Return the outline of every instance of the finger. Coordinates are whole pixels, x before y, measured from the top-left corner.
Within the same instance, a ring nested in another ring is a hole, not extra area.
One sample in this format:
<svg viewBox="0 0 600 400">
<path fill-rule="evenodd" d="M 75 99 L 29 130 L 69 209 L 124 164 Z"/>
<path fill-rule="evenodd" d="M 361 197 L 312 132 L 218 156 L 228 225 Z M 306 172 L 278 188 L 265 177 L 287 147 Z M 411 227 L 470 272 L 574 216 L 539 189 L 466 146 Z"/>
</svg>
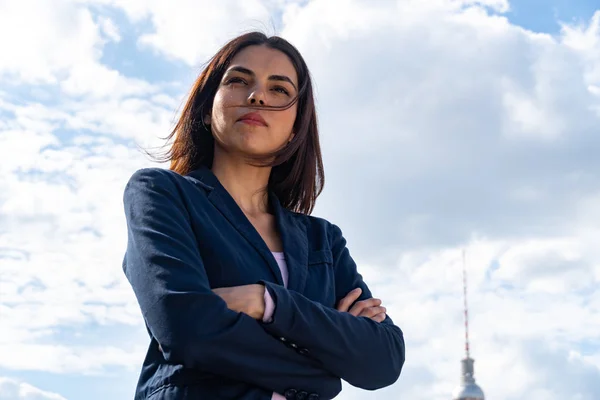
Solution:
<svg viewBox="0 0 600 400">
<path fill-rule="evenodd" d="M 364 309 L 371 307 L 375 307 L 381 305 L 381 299 L 372 298 L 368 299 L 357 302 L 354 305 L 349 311 L 352 315 L 359 316 Z"/>
<path fill-rule="evenodd" d="M 380 323 L 384 321 L 387 315 L 386 313 L 381 313 L 372 317 L 371 319 L 375 321 Z"/>
<path fill-rule="evenodd" d="M 355 316 L 359 316 L 362 311 L 367 308 L 372 307 L 380 306 L 381 304 L 381 300 L 376 298 L 371 298 L 369 299 L 363 300 L 358 302 L 351 308 L 349 312 L 353 315 Z"/>
<path fill-rule="evenodd" d="M 386 313 L 386 308 L 381 306 L 377 306 L 373 307 L 370 307 L 363 309 L 361 313 L 357 316 L 361 316 L 369 318 L 375 317 L 374 316 L 382 313 Z"/>
<path fill-rule="evenodd" d="M 338 303 L 337 310 L 342 312 L 346 312 L 355 300 L 359 298 L 362 292 L 362 288 L 356 288 L 350 292 Z"/>
</svg>

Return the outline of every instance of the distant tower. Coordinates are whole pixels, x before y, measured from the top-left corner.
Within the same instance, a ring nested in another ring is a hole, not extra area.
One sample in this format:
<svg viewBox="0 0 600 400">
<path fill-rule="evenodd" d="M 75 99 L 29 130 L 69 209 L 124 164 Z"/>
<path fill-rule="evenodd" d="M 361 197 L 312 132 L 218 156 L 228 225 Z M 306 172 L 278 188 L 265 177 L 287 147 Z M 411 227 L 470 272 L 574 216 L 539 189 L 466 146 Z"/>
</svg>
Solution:
<svg viewBox="0 0 600 400">
<path fill-rule="evenodd" d="M 467 293 L 466 268 L 466 261 L 465 252 L 463 249 L 463 284 L 464 306 L 465 336 L 465 345 L 466 357 L 461 361 L 462 365 L 462 370 L 461 383 L 459 387 L 455 389 L 452 399 L 455 400 L 484 400 L 485 398 L 482 389 L 475 383 L 474 374 L 474 360 L 470 358 L 469 343 Z"/>
</svg>

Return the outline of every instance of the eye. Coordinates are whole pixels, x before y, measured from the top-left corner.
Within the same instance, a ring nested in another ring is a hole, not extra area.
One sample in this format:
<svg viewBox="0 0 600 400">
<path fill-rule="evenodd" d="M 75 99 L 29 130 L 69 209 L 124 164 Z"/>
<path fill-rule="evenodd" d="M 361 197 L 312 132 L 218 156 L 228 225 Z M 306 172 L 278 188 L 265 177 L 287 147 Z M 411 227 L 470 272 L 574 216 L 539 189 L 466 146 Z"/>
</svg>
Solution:
<svg viewBox="0 0 600 400">
<path fill-rule="evenodd" d="M 239 83 L 246 84 L 248 83 L 243 79 L 239 77 L 231 77 L 225 81 L 225 84 Z"/>
<path fill-rule="evenodd" d="M 284 87 L 278 86 L 273 89 L 273 90 L 284 94 L 289 96 L 289 92 Z"/>
</svg>

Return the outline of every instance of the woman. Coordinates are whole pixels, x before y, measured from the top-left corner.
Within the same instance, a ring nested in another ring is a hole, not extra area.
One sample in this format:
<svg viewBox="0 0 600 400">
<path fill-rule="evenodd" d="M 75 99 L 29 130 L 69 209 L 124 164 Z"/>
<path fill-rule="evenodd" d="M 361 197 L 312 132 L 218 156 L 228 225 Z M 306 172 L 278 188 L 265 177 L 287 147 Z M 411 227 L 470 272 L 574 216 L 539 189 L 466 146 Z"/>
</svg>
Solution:
<svg viewBox="0 0 600 400">
<path fill-rule="evenodd" d="M 283 39 L 250 32 L 231 41 L 217 53 L 197 79 L 180 118 L 169 138 L 174 140 L 166 158 L 171 161 L 171 169 L 147 168 L 135 172 L 125 187 L 124 201 L 128 232 L 128 243 L 123 267 L 139 303 L 151 340 L 136 390 L 136 399 L 332 399 L 340 392 L 342 379 L 357 387 L 374 390 L 396 382 L 404 362 L 403 334 L 386 314 L 380 300 L 373 298 L 350 256 L 339 228 L 323 219 L 309 216 L 322 187 L 323 173 L 311 80 L 306 64 L 296 49 Z"/>
</svg>

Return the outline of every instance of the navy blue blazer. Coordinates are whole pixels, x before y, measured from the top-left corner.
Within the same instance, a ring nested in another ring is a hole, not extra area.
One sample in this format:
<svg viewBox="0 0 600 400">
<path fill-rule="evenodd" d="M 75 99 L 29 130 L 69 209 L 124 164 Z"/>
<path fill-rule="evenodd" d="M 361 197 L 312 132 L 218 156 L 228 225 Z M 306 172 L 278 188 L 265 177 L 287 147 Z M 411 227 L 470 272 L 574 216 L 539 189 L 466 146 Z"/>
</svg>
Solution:
<svg viewBox="0 0 600 400">
<path fill-rule="evenodd" d="M 123 198 L 129 239 L 122 267 L 135 293 L 151 340 L 142 368 L 135 394 L 135 400 L 250 399 L 269 400 L 273 392 L 281 393 L 288 399 L 332 399 L 341 391 L 341 379 L 357 387 L 372 390 L 390 385 L 398 379 L 405 359 L 403 332 L 387 317 L 382 323 L 335 310 L 337 302 L 355 287 L 363 288 L 360 300 L 372 297 L 346 247 L 346 242 L 339 228 L 323 219 L 292 212 L 283 208 L 274 194 L 270 193 L 269 198 L 281 236 L 289 272 L 288 287 L 284 287 L 279 267 L 264 241 L 210 169 L 202 167 L 184 176 L 162 168 L 147 168 L 136 171 L 127 183 Z M 256 283 L 264 284 L 277 304 L 271 323 L 262 323 L 245 314 L 228 309 L 226 303 L 210 289 Z"/>
</svg>

